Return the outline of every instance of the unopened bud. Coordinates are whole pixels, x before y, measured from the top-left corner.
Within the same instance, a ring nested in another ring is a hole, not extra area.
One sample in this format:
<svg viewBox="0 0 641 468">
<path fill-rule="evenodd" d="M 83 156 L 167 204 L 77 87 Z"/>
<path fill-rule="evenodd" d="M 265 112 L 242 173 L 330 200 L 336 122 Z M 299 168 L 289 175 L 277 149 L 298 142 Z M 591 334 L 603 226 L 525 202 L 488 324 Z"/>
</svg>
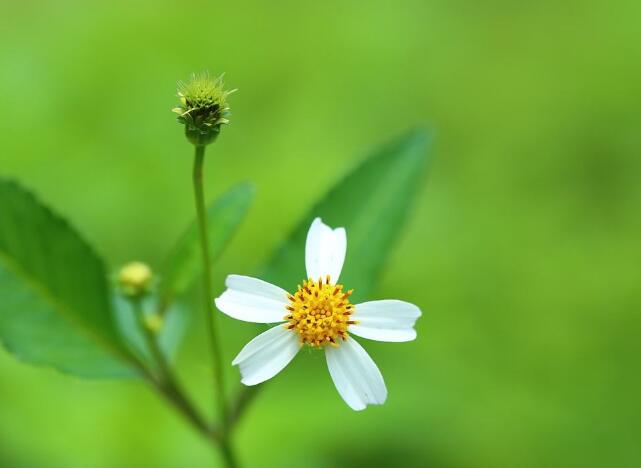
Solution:
<svg viewBox="0 0 641 468">
<path fill-rule="evenodd" d="M 146 328 L 155 334 L 159 332 L 162 328 L 164 324 L 163 318 L 157 313 L 153 313 L 145 316 L 144 319 L 144 324 Z"/>
<path fill-rule="evenodd" d="M 190 80 L 186 83 L 178 82 L 178 97 L 181 105 L 171 110 L 178 114 L 178 121 L 185 125 L 185 133 L 189 141 L 196 146 L 204 146 L 214 141 L 220 132 L 221 125 L 230 123 L 227 118 L 230 114 L 227 102 L 227 97 L 236 90 L 224 90 L 223 76 L 213 79 L 206 73 L 202 74 L 193 74 Z"/>
<path fill-rule="evenodd" d="M 149 266 L 141 262 L 130 262 L 121 268 L 118 277 L 118 281 L 123 294 L 130 297 L 140 297 L 144 295 L 148 292 L 153 276 L 152 271 Z"/>
</svg>

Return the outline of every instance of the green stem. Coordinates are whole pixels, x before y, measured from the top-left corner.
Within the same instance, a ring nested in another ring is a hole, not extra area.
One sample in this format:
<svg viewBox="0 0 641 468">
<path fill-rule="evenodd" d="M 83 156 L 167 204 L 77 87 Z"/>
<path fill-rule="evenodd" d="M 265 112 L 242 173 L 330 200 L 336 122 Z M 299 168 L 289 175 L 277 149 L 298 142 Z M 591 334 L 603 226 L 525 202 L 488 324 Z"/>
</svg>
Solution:
<svg viewBox="0 0 641 468">
<path fill-rule="evenodd" d="M 228 468 L 238 468 L 238 464 L 233 451 L 232 447 L 228 438 L 226 438 L 221 441 L 221 450 L 225 463 Z"/>
<path fill-rule="evenodd" d="M 233 428 L 239 421 L 244 413 L 256 397 L 261 389 L 265 384 L 260 385 L 262 386 L 256 386 L 244 387 L 238 390 L 229 405 L 227 414 L 228 418 L 228 427 Z"/>
<path fill-rule="evenodd" d="M 160 394 L 164 397 L 202 434 L 208 438 L 219 439 L 220 435 L 215 431 L 213 431 L 188 399 L 180 386 L 159 346 L 157 337 L 149 327 L 145 324 L 144 318 L 144 312 L 142 308 L 142 302 L 140 298 L 131 298 L 131 304 L 138 321 L 139 327 L 145 338 L 146 344 L 148 349 L 152 354 L 153 359 L 159 371 L 158 376 L 153 375 L 141 362 L 137 363 L 137 367 Z"/>
<path fill-rule="evenodd" d="M 227 421 L 224 375 L 222 364 L 222 356 L 218 334 L 216 316 L 212 308 L 213 301 L 211 265 L 208 238 L 209 240 L 207 217 L 205 208 L 203 178 L 203 167 L 205 151 L 205 146 L 197 145 L 195 149 L 195 155 L 193 169 L 193 180 L 197 217 L 199 230 L 203 267 L 203 277 L 205 322 L 209 332 L 209 339 L 212 353 L 214 380 L 216 385 L 216 402 L 221 423 L 220 433 L 221 437 L 220 442 L 225 461 L 228 467 L 233 468 L 237 466 L 231 447 Z"/>
<path fill-rule="evenodd" d="M 147 375 L 148 379 L 157 391 L 164 397 L 190 422 L 195 429 L 208 439 L 218 440 L 220 437 L 219 433 L 213 431 L 194 408 L 184 395 L 182 391 L 173 382 L 159 379 L 151 375 Z"/>
</svg>

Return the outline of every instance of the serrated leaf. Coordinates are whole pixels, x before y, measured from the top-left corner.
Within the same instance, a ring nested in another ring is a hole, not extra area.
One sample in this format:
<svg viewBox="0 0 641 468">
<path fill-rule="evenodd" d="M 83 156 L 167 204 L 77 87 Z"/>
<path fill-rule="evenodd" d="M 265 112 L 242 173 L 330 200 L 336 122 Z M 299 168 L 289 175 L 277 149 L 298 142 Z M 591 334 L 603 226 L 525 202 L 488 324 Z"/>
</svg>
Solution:
<svg viewBox="0 0 641 468">
<path fill-rule="evenodd" d="M 192 283 L 202 273 L 202 265 L 200 255 L 200 241 L 196 224 L 194 220 L 172 250 L 161 272 L 161 279 L 159 295 L 160 299 L 160 308 L 163 312 L 171 301 L 177 296 L 185 292 Z M 216 261 L 223 251 L 247 213 L 255 192 L 253 185 L 249 183 L 242 183 L 233 187 L 222 195 L 209 206 L 208 211 L 210 256 L 212 262 Z"/>
<path fill-rule="evenodd" d="M 40 203 L 28 192 L 13 182 L 0 179 L 0 339 L 8 350 L 21 360 L 34 364 L 50 366 L 67 373 L 90 377 L 107 377 L 132 375 L 130 354 L 121 341 L 112 316 L 104 266 L 100 258 L 67 222 Z"/>
<path fill-rule="evenodd" d="M 311 210 L 271 259 L 260 277 L 291 291 L 306 277 L 304 258 L 305 241 L 310 224 L 315 217 L 321 217 L 325 223 L 333 227 L 344 226 L 347 232 L 347 254 L 340 280 L 346 287 L 355 290 L 353 297 L 358 301 L 366 299 L 372 291 L 379 272 L 401 230 L 412 201 L 415 197 L 427 158 L 429 135 L 423 131 L 415 131 L 379 149 L 334 186 Z"/>
</svg>

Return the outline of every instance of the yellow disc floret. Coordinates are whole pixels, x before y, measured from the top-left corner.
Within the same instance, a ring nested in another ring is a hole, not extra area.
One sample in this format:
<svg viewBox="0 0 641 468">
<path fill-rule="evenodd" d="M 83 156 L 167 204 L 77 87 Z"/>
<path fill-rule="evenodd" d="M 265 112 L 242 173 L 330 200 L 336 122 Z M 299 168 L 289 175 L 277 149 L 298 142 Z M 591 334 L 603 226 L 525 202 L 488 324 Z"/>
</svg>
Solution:
<svg viewBox="0 0 641 468">
<path fill-rule="evenodd" d="M 325 282 L 322 277 L 317 281 L 309 279 L 300 284 L 296 293 L 288 296 L 290 303 L 286 308 L 289 313 L 283 318 L 288 322 L 285 327 L 299 334 L 301 343 L 306 343 L 314 347 L 319 347 L 329 344 L 333 346 L 339 346 L 339 339 L 345 340 L 348 336 L 347 327 L 358 322 L 349 319 L 354 310 L 354 305 L 350 303 L 349 298 L 353 290 L 343 292 L 343 286 L 339 284 L 334 285 L 330 283 L 330 275 L 325 278 Z"/>
</svg>

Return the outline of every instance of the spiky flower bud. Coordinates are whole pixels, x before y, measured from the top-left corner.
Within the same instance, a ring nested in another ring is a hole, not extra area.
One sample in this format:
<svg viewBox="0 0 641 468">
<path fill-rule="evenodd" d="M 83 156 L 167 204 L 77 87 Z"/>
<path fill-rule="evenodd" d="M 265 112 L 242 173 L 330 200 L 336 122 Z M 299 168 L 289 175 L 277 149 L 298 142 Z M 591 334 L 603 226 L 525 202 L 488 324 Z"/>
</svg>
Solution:
<svg viewBox="0 0 641 468">
<path fill-rule="evenodd" d="M 149 266 L 141 262 L 130 262 L 122 267 L 118 275 L 118 282 L 123 294 L 129 297 L 143 297 L 149 290 L 153 276 L 152 271 Z"/>
<path fill-rule="evenodd" d="M 178 94 L 180 105 L 171 110 L 179 115 L 177 120 L 185 125 L 185 133 L 189 141 L 197 146 L 204 146 L 214 141 L 220 132 L 221 125 L 229 123 L 228 117 L 230 113 L 227 101 L 227 97 L 236 90 L 224 90 L 223 75 L 212 79 L 207 72 L 202 74 L 193 74 L 188 82 L 178 82 Z"/>
</svg>

